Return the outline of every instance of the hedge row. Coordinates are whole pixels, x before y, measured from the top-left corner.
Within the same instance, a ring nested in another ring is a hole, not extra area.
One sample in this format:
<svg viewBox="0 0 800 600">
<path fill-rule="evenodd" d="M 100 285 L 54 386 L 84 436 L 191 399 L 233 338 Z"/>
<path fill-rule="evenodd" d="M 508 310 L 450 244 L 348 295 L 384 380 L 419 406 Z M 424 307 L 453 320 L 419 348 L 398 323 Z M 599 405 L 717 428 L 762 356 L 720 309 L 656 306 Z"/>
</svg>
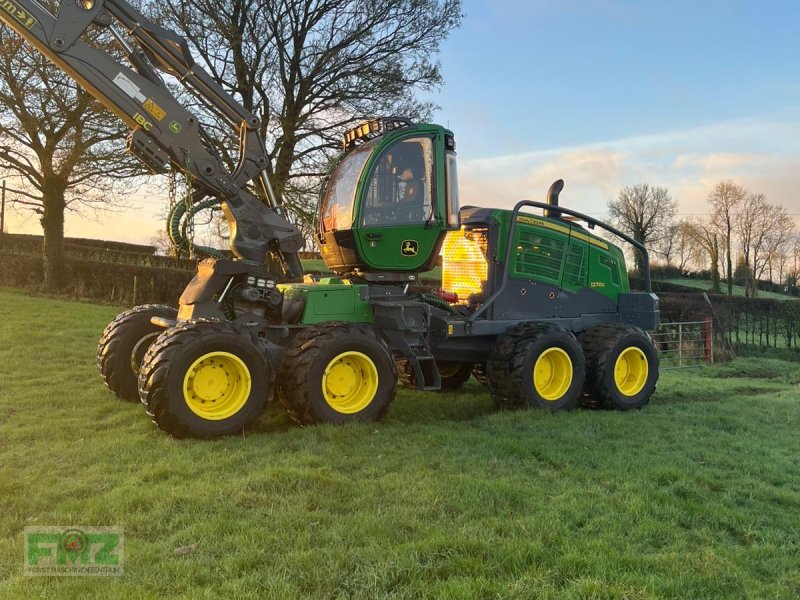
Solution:
<svg viewBox="0 0 800 600">
<path fill-rule="evenodd" d="M 751 298 L 711 294 L 683 293 L 659 293 L 662 321 L 695 321 L 711 315 L 714 322 L 715 341 L 722 344 L 768 346 L 775 347 L 798 348 L 798 339 L 800 335 L 800 301 Z"/>
<path fill-rule="evenodd" d="M 674 293 L 659 291 L 662 322 L 699 321 L 710 315 L 714 320 L 715 343 L 719 351 L 730 345 L 744 344 L 777 347 L 797 348 L 800 336 L 800 301 L 753 298 L 693 293 Z M 126 305 L 131 305 L 154 302 L 174 305 L 194 273 L 195 265 L 194 261 L 181 261 L 180 268 L 164 268 L 152 266 L 108 263 L 67 258 L 65 262 L 65 287 L 61 293 L 70 296 Z M 36 255 L 18 254 L 0 251 L 0 285 L 32 289 L 40 289 L 43 282 L 42 258 Z M 431 281 L 421 281 L 421 287 L 437 286 Z"/>
<path fill-rule="evenodd" d="M 194 273 L 194 262 L 191 269 L 176 269 L 85 261 L 67 258 L 65 262 L 65 286 L 61 293 L 68 296 L 125 305 L 133 305 L 147 303 L 159 303 L 175 305 L 182 292 Z M 38 256 L 9 254 L 0 252 L 0 285 L 39 290 L 43 283 L 43 270 L 42 259 Z"/>
</svg>

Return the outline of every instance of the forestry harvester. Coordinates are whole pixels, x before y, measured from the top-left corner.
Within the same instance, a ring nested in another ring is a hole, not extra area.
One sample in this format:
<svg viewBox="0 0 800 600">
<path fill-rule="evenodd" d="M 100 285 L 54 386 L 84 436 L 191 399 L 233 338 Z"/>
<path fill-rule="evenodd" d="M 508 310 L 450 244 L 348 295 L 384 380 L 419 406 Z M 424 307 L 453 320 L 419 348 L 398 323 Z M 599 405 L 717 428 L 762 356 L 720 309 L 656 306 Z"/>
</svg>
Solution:
<svg viewBox="0 0 800 600">
<path fill-rule="evenodd" d="M 659 326 L 658 298 L 651 293 L 647 249 L 607 224 L 557 204 L 563 181 L 551 185 L 546 203 L 522 200 L 511 210 L 459 206 L 455 134 L 444 127 L 397 118 L 372 119 L 344 133 L 344 151 L 324 183 L 318 208 L 316 240 L 332 277 L 304 282 L 299 254 L 305 240 L 276 201 L 267 175 L 268 157 L 257 120 L 194 61 L 184 39 L 148 19 L 124 0 L 62 0 L 55 16 L 36 0 L 1 0 L 0 18 L 131 127 L 127 149 L 157 174 L 179 169 L 192 184 L 186 201 L 198 206 L 219 203 L 229 224 L 232 259 L 202 260 L 175 308 L 153 305 L 138 306 L 121 314 L 103 331 L 96 356 L 103 381 L 121 400 L 143 401 L 152 420 L 173 436 L 213 437 L 239 431 L 276 398 L 299 423 L 342 423 L 380 419 L 393 401 L 398 381 L 428 391 L 459 388 L 472 374 L 486 385 L 499 407 L 535 406 L 554 411 L 574 408 L 584 393 L 610 408 L 629 409 L 646 405 L 656 388 L 659 358 L 647 331 Z M 160 73 L 170 74 L 225 121 L 240 139 L 238 165 L 228 169 L 198 119 L 174 95 Z M 598 227 L 641 252 L 645 292 L 631 293 L 622 249 L 594 233 Z M 87 30 L 102 29 L 115 38 L 125 60 L 87 41 Z M 442 256 L 442 290 L 419 289 L 418 274 L 432 269 Z"/>
</svg>

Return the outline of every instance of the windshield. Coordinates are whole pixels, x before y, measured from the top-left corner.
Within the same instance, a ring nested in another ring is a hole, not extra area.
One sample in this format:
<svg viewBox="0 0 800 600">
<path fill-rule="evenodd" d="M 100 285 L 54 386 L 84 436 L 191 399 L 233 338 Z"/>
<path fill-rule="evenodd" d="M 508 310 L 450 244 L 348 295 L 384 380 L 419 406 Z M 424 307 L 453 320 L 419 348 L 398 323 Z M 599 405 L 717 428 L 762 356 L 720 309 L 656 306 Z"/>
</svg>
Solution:
<svg viewBox="0 0 800 600">
<path fill-rule="evenodd" d="M 361 172 L 372 150 L 372 144 L 361 147 L 351 152 L 341 161 L 328 182 L 327 191 L 321 207 L 320 220 L 322 231 L 326 232 L 351 228 L 353 219 L 353 207 L 356 188 Z"/>
</svg>

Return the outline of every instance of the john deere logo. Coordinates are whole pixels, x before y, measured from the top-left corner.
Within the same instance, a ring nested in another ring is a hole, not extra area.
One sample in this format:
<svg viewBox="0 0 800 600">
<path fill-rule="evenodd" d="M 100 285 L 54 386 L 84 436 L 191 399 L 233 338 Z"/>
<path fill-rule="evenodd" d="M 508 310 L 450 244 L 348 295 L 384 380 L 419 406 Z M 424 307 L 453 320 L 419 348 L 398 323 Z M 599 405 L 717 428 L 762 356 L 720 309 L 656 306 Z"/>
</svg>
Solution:
<svg viewBox="0 0 800 600">
<path fill-rule="evenodd" d="M 418 252 L 418 242 L 415 240 L 404 240 L 402 243 L 401 252 L 403 256 L 416 256 Z"/>
</svg>

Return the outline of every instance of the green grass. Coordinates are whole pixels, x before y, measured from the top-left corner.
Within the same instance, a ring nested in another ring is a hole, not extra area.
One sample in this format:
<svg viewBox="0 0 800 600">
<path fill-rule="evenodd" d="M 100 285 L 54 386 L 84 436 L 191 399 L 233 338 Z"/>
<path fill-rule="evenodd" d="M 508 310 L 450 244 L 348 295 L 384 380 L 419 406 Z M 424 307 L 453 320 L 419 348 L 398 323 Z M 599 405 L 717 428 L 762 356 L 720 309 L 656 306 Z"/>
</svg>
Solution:
<svg viewBox="0 0 800 600">
<path fill-rule="evenodd" d="M 93 363 L 96 338 L 116 309 L 0 291 L 0 530 L 0 598 L 385 598 L 796 598 L 800 592 L 800 401 L 800 363 L 758 356 L 724 365 L 664 373 L 654 402 L 644 410 L 628 413 L 579 410 L 563 414 L 494 412 L 487 394 L 475 384 L 458 396 L 401 392 L 384 423 L 297 429 L 275 410 L 244 435 L 209 442 L 173 440 L 154 428 L 139 405 L 117 402 L 100 382 Z M 121 577 L 23 577 L 23 528 L 30 525 L 122 525 L 125 529 L 125 574 Z M 192 554 L 175 556 L 176 547 L 199 544 Z"/>
<path fill-rule="evenodd" d="M 687 278 L 674 278 L 662 280 L 667 283 L 707 291 L 711 290 L 711 282 L 707 280 L 702 280 Z M 781 300 L 797 300 L 796 297 L 769 291 L 759 290 L 757 297 L 762 298 Z M 733 296 L 745 296 L 745 289 L 741 286 L 733 285 Z M 721 282 L 720 286 L 723 293 L 727 294 L 727 283 Z"/>
</svg>

